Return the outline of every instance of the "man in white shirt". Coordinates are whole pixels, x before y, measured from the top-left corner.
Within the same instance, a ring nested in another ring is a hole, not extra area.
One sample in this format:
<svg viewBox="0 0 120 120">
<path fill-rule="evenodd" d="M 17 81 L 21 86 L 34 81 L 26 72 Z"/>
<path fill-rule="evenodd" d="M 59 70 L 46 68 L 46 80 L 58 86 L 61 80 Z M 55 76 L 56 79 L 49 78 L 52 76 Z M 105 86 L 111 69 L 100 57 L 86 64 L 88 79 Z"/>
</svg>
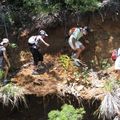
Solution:
<svg viewBox="0 0 120 120">
<path fill-rule="evenodd" d="M 38 71 L 38 66 L 42 63 L 43 59 L 43 55 L 42 54 L 39 50 L 41 46 L 40 47 L 41 43 L 45 44 L 48 48 L 50 45 L 48 43 L 44 41 L 44 38 L 48 36 L 46 32 L 43 30 L 41 30 L 40 33 L 40 35 L 31 36 L 28 40 L 28 44 L 33 57 L 34 63 L 34 67 L 33 74 L 38 74 L 37 69 Z"/>
</svg>

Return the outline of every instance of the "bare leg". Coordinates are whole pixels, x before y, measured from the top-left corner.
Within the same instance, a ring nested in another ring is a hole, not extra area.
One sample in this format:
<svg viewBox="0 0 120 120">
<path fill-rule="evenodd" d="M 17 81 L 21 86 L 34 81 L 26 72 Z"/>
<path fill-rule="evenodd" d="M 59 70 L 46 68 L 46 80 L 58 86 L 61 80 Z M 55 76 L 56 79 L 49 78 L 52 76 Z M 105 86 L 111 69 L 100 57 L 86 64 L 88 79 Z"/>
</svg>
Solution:
<svg viewBox="0 0 120 120">
<path fill-rule="evenodd" d="M 4 80 L 7 79 L 8 71 L 9 71 L 9 67 L 7 65 L 3 68 L 5 69 L 4 76 Z"/>
<path fill-rule="evenodd" d="M 85 47 L 84 46 L 76 50 L 77 51 L 76 54 L 76 58 L 79 59 L 81 52 L 85 50 Z"/>
</svg>

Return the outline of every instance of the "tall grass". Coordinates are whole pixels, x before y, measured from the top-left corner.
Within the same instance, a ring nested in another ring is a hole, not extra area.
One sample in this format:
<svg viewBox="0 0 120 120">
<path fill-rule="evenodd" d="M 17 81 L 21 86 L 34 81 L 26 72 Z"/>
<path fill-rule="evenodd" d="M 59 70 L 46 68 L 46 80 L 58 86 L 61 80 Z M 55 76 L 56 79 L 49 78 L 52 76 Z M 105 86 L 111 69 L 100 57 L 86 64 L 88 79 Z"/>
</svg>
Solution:
<svg viewBox="0 0 120 120">
<path fill-rule="evenodd" d="M 104 85 L 106 86 L 104 87 L 105 89 L 106 90 L 104 96 L 105 94 L 104 98 L 101 103 L 100 108 L 99 106 L 100 115 L 103 119 L 107 118 L 107 119 L 111 120 L 114 116 L 119 114 L 120 112 L 120 90 L 119 86 L 120 87 L 117 83 L 115 79 L 111 81 L 110 80 L 106 82 L 108 83 Z"/>
<path fill-rule="evenodd" d="M 13 107 L 16 107 L 14 106 L 18 107 L 19 103 L 23 103 L 25 106 L 26 108 L 27 106 L 26 100 L 24 95 L 26 91 L 24 88 L 11 84 L 7 84 L 7 85 L 0 88 L 0 98 L 3 104 L 3 105 L 8 106 L 10 104 L 12 104 Z"/>
</svg>

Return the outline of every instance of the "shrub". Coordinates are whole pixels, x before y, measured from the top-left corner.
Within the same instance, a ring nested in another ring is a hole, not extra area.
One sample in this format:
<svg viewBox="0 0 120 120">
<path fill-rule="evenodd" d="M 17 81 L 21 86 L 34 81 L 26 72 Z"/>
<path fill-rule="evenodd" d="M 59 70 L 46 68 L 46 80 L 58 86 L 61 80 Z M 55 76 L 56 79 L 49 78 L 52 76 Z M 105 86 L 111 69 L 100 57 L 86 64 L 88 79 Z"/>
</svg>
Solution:
<svg viewBox="0 0 120 120">
<path fill-rule="evenodd" d="M 83 118 L 83 114 L 84 116 L 85 112 L 84 108 L 75 109 L 72 105 L 69 105 L 65 104 L 64 106 L 63 104 L 61 111 L 57 110 L 50 111 L 48 114 L 48 116 L 49 120 L 79 120 L 77 119 L 82 120 Z"/>
<path fill-rule="evenodd" d="M 69 56 L 65 55 L 61 55 L 59 59 L 61 64 L 62 64 L 63 67 L 67 70 L 70 64 L 71 64 L 71 60 Z"/>
</svg>

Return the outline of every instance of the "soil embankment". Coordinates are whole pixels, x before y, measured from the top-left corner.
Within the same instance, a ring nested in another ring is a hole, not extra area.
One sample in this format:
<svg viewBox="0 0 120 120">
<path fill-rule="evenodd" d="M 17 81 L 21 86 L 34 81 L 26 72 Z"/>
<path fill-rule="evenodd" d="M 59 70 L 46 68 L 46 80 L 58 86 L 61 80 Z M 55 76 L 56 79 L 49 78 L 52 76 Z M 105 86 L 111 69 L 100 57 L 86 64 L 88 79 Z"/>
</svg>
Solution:
<svg viewBox="0 0 120 120">
<path fill-rule="evenodd" d="M 46 114 L 55 104 L 55 108 L 59 108 L 62 103 L 59 104 L 55 101 L 59 100 L 64 101 L 63 98 L 68 98 L 65 102 L 67 102 L 71 99 L 73 99 L 72 103 L 74 104 L 75 102 L 73 98 L 75 97 L 78 101 L 81 99 L 89 101 L 93 100 L 101 100 L 103 96 L 104 90 L 103 88 L 105 81 L 114 76 L 113 67 L 106 70 L 100 70 L 102 64 L 101 61 L 107 59 L 111 64 L 110 56 L 111 50 L 115 48 L 119 47 L 120 39 L 120 24 L 119 17 L 113 21 L 114 17 L 107 18 L 103 21 L 100 16 L 92 17 L 89 20 L 89 25 L 86 17 L 80 18 L 79 25 L 82 26 L 88 25 L 95 31 L 88 35 L 86 39 L 90 41 L 88 45 L 86 45 L 86 50 L 83 54 L 83 60 L 90 68 L 94 67 L 99 71 L 97 71 L 99 78 L 94 78 L 90 72 L 85 73 L 81 68 L 77 68 L 70 64 L 67 70 L 61 65 L 59 58 L 61 55 L 66 54 L 70 55 L 69 48 L 67 41 L 65 41 L 65 35 L 68 31 L 70 27 L 76 25 L 75 18 L 69 19 L 67 24 L 66 22 L 66 28 L 62 26 L 59 26 L 52 30 L 48 29 L 47 31 L 49 35 L 48 43 L 50 43 L 50 47 L 46 49 L 43 46 L 43 52 L 46 52 L 45 57 L 45 64 L 44 69 L 40 70 L 40 74 L 35 76 L 31 74 L 32 72 L 33 66 L 30 62 L 32 58 L 27 45 L 27 40 L 30 35 L 34 35 L 27 29 L 20 34 L 17 42 L 18 46 L 17 50 L 12 50 L 9 52 L 13 52 L 16 54 L 10 54 L 11 61 L 13 68 L 20 68 L 17 74 L 12 78 L 12 82 L 18 85 L 23 87 L 28 90 L 30 95 L 34 95 L 39 97 L 32 97 L 28 97 L 28 101 L 32 102 L 27 104 L 30 105 L 30 110 L 25 111 L 21 110 L 17 113 L 15 113 L 16 117 L 12 117 L 12 113 L 8 112 L 10 115 L 11 119 L 7 118 L 10 120 L 15 119 L 20 120 L 17 118 L 28 120 L 34 120 L 38 119 L 43 120 L 46 118 L 38 118 L 39 112 L 43 115 L 48 115 Z M 46 104 L 46 98 L 44 102 L 43 98 L 50 95 L 55 95 L 60 99 L 52 99 L 50 104 Z M 6 116 L 1 116 L 2 120 L 7 120 Z M 94 61 L 94 66 L 91 66 L 91 61 Z M 38 104 L 43 107 L 38 107 Z M 37 112 L 36 107 L 39 108 Z M 72 94 L 72 98 L 69 98 Z M 35 109 L 31 109 L 31 108 L 35 107 Z M 23 117 L 25 114 L 25 118 Z M 43 111 L 39 110 L 42 109 Z M 33 113 L 34 115 L 30 114 Z"/>
</svg>

